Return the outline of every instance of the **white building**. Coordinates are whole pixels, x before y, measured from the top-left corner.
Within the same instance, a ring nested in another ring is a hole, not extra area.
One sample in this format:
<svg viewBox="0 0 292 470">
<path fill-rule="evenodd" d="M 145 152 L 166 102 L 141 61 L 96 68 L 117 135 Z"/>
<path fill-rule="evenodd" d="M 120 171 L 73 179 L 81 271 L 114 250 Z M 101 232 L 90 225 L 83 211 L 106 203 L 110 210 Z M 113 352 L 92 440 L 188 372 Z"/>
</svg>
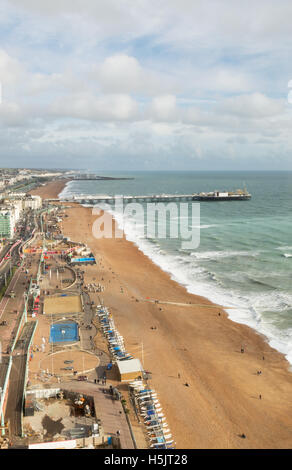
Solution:
<svg viewBox="0 0 292 470">
<path fill-rule="evenodd" d="M 36 195 L 29 195 L 31 196 L 26 196 L 24 200 L 24 209 L 29 208 L 33 209 L 34 210 L 38 209 L 42 207 L 42 199 L 40 196 Z"/>
<path fill-rule="evenodd" d="M 128 359 L 130 360 L 119 361 L 118 359 L 117 363 L 120 381 L 123 382 L 130 382 L 134 380 L 141 379 L 143 376 L 143 368 L 139 359 Z"/>
<path fill-rule="evenodd" d="M 14 214 L 15 222 L 17 222 L 19 220 L 21 213 L 23 209 L 23 205 L 21 200 L 14 200 L 10 202 L 9 206 L 10 206 L 12 211 Z"/>
<path fill-rule="evenodd" d="M 19 206 L 20 210 L 24 210 L 29 208 L 34 209 L 38 209 L 42 207 L 42 200 L 40 196 L 36 195 L 27 195 L 24 193 L 14 193 L 7 197 L 4 200 L 7 204 L 15 206 Z"/>
</svg>

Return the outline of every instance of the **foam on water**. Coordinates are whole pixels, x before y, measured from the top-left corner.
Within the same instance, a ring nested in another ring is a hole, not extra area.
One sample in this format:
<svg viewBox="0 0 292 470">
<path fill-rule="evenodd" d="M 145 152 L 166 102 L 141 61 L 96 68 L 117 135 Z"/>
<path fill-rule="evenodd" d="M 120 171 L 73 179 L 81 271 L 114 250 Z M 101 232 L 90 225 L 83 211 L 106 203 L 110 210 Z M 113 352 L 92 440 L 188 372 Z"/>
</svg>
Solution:
<svg viewBox="0 0 292 470">
<path fill-rule="evenodd" d="M 59 199 L 64 200 L 65 198 L 69 198 L 76 194 L 80 193 L 79 192 L 78 190 L 74 191 L 75 182 L 74 181 L 70 181 L 69 183 L 68 181 L 62 191 L 58 194 Z"/>
<path fill-rule="evenodd" d="M 217 224 L 211 224 L 207 225 L 208 224 L 204 225 L 191 225 L 191 228 L 195 228 L 206 229 L 216 227 L 219 225 Z"/>
<path fill-rule="evenodd" d="M 208 259 L 212 260 L 218 258 L 238 257 L 239 256 L 251 256 L 253 257 L 258 255 L 258 252 L 242 251 L 212 251 L 208 252 L 191 252 L 190 255 L 198 259 Z"/>
</svg>

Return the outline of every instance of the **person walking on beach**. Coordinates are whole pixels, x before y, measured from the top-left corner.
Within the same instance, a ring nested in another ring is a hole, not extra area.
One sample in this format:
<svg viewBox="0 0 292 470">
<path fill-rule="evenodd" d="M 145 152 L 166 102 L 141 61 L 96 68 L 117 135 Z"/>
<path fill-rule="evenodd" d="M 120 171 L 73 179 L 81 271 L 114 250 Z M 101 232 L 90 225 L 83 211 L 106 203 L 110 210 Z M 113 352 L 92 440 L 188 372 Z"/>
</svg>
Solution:
<svg viewBox="0 0 292 470">
<path fill-rule="evenodd" d="M 180 373 L 178 373 L 178 379 L 180 379 L 181 375 L 180 377 Z"/>
</svg>

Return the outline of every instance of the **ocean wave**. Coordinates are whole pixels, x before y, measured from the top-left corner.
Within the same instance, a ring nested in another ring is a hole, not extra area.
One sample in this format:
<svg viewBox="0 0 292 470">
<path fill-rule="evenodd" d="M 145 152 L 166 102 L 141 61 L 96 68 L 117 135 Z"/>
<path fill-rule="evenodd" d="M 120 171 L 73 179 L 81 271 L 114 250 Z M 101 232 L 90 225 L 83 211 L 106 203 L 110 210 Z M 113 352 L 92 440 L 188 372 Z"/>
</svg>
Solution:
<svg viewBox="0 0 292 470">
<path fill-rule="evenodd" d="M 292 303 L 292 294 L 285 292 L 273 291 L 275 292 L 261 292 L 254 294 L 250 295 L 253 304 L 257 306 L 257 307 L 261 312 L 270 311 L 278 313 L 276 314 L 282 313 L 291 309 Z"/>
<path fill-rule="evenodd" d="M 191 228 L 207 229 L 208 228 L 218 227 L 220 225 L 216 224 L 212 224 L 208 225 L 192 225 Z"/>
<path fill-rule="evenodd" d="M 285 253 L 282 255 L 286 258 L 288 258 L 292 257 L 292 254 Z"/>
<path fill-rule="evenodd" d="M 212 260 L 218 258 L 225 258 L 243 256 L 247 256 L 254 257 L 258 255 L 259 254 L 258 252 L 242 251 L 209 251 L 205 252 L 192 252 L 189 254 L 199 260 Z"/>
<path fill-rule="evenodd" d="M 247 276 L 248 280 L 252 282 L 253 284 L 257 284 L 263 286 L 264 288 L 273 289 L 277 289 L 277 286 L 272 285 L 266 282 L 261 278 L 262 279 L 258 279 L 250 276 Z"/>
<path fill-rule="evenodd" d="M 72 190 L 72 182 L 74 185 L 74 182 L 72 181 L 68 181 L 70 182 L 67 182 L 62 190 L 58 195 L 58 198 L 62 200 L 63 199 L 71 197 L 75 193 Z"/>
</svg>

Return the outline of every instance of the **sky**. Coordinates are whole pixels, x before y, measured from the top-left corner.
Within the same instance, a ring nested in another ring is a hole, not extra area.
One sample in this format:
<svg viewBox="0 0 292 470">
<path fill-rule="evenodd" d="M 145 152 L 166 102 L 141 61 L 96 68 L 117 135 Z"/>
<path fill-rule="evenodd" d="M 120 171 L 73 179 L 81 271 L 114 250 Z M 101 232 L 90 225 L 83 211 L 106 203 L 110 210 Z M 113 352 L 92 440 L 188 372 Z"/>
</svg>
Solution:
<svg viewBox="0 0 292 470">
<path fill-rule="evenodd" d="M 245 0 L 87 0 L 0 0 L 0 167 L 17 167 L 69 168 L 107 171 L 168 170 L 292 170 L 292 2 L 288 0 Z"/>
</svg>

